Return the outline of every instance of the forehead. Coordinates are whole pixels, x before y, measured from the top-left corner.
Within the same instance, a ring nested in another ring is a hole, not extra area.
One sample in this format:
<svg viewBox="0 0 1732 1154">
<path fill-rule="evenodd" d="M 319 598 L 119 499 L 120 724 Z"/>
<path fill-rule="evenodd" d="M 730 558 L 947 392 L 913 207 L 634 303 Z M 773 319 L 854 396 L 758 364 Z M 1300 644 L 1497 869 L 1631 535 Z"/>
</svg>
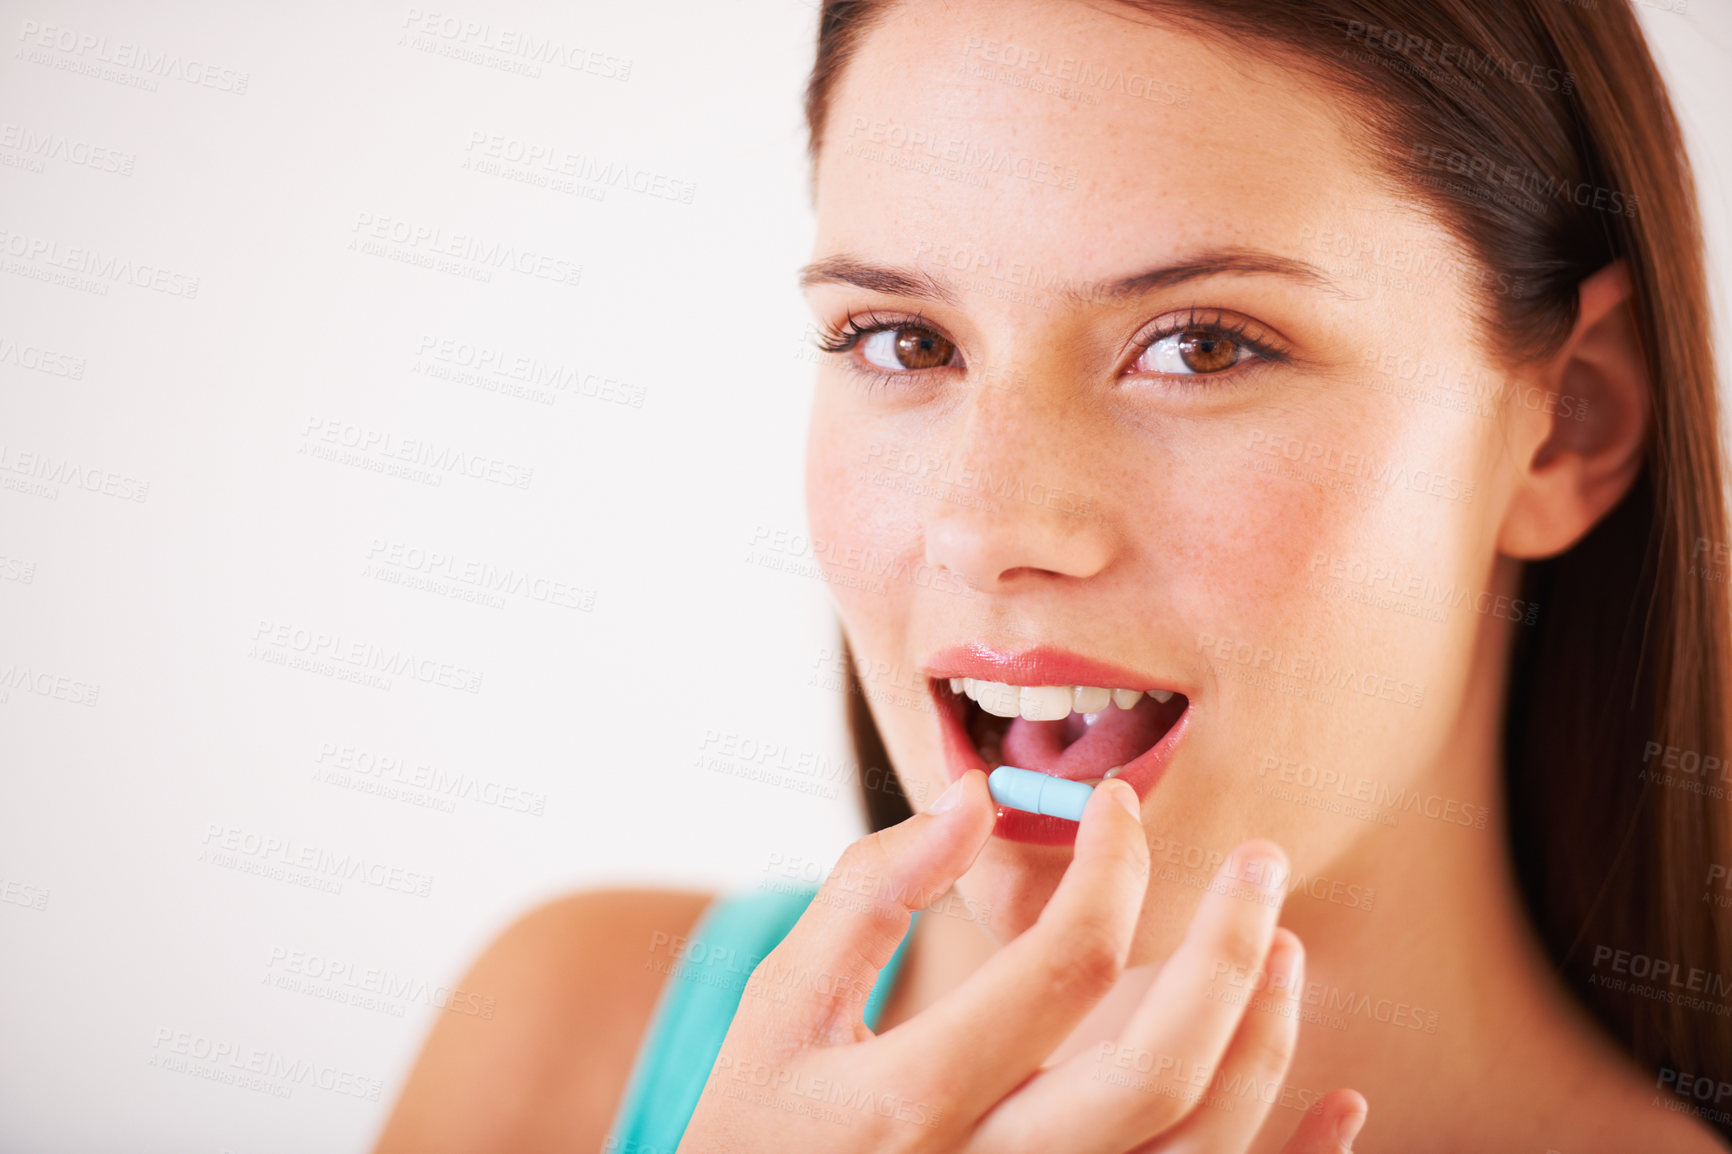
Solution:
<svg viewBox="0 0 1732 1154">
<path fill-rule="evenodd" d="M 905 0 L 867 36 L 833 91 L 817 171 L 819 254 L 849 251 L 872 257 L 938 257 L 956 269 L 973 262 L 1013 262 L 1082 280 L 1122 270 L 1128 252 L 1146 256 L 1239 245 L 1300 256 L 1301 240 L 1358 220 L 1367 231 L 1374 215 L 1393 209 L 1353 140 L 1353 118 L 1323 86 L 1273 62 L 1255 45 L 1233 46 L 1156 22 L 1120 3 L 1078 0 Z"/>
</svg>

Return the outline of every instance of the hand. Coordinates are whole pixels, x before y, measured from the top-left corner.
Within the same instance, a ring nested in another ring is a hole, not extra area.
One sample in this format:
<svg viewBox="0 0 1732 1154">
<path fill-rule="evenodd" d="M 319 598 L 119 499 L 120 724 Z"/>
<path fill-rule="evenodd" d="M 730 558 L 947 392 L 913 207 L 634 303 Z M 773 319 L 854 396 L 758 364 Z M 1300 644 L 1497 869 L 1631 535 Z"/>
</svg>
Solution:
<svg viewBox="0 0 1732 1154">
<path fill-rule="evenodd" d="M 1095 789 L 1082 816 L 1072 862 L 1035 924 L 1004 946 L 962 984 L 912 1018 L 878 1036 L 863 1024 L 863 1003 L 908 927 L 911 914 L 947 892 L 989 839 L 995 814 L 983 773 L 971 770 L 930 810 L 852 843 L 793 929 L 753 972 L 679 1150 L 683 1154 L 783 1151 L 1038 1154 L 1233 1154 L 1247 1150 L 1277 1097 L 1296 1042 L 1304 960 L 1298 937 L 1276 925 L 1287 873 L 1283 852 L 1271 841 L 1249 841 L 1229 855 L 1177 948 L 1125 1025 L 1118 1041 L 1042 1066 L 1122 974 L 1150 878 L 1148 846 L 1131 787 L 1111 779 Z M 1368 1108 L 1358 1093 L 1339 1089 L 1306 1114 L 1283 1154 L 1338 1154 L 1357 1132 Z M 1264 990 L 1252 1013 L 1248 998 L 1211 996 L 1215 976 L 1234 972 L 1258 977 L 1234 990 Z"/>
</svg>

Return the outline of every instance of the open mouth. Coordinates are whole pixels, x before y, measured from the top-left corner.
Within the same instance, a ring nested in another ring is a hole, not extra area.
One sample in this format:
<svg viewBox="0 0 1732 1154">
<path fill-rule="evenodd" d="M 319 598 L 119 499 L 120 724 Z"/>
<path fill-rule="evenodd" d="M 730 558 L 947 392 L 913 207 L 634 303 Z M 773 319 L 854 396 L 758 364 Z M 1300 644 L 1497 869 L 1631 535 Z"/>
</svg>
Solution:
<svg viewBox="0 0 1732 1154">
<path fill-rule="evenodd" d="M 948 714 L 944 721 L 972 748 L 952 749 L 969 762 L 962 767 L 988 769 L 1007 764 L 1093 785 L 1107 777 L 1124 775 L 1144 793 L 1143 774 L 1126 774 L 1161 744 L 1190 706 L 1187 697 L 1173 690 L 1069 685 L 1022 686 L 960 677 L 933 682 L 933 695 Z"/>
</svg>

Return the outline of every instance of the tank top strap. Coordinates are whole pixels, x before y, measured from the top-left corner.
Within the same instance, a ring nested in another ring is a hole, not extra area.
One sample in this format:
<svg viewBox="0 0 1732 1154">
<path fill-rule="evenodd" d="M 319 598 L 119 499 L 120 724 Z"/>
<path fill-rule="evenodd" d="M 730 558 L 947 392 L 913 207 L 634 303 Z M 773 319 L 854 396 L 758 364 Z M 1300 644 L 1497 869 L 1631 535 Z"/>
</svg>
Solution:
<svg viewBox="0 0 1732 1154">
<path fill-rule="evenodd" d="M 792 928 L 817 892 L 813 887 L 786 891 L 768 890 L 722 895 L 708 905 L 684 941 L 669 943 L 675 955 L 645 1036 L 638 1049 L 624 1097 L 603 1149 L 603 1154 L 673 1154 L 699 1100 L 752 971 Z M 862 1011 L 866 1025 L 873 1029 L 891 991 L 920 915 L 917 911 L 904 938 L 878 976 Z M 660 967 L 665 960 L 650 958 L 645 966 Z"/>
</svg>

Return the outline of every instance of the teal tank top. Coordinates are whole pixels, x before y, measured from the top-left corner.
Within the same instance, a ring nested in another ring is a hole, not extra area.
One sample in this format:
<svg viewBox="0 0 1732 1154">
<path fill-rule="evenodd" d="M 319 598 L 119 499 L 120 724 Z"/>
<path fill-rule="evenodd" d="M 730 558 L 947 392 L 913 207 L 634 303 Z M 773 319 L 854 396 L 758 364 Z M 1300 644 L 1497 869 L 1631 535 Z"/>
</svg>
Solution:
<svg viewBox="0 0 1732 1154">
<path fill-rule="evenodd" d="M 602 1150 L 606 1154 L 673 1154 L 692 1116 L 753 969 L 790 930 L 818 891 L 805 887 L 792 891 L 757 891 L 725 896 L 711 902 L 688 935 L 684 955 L 669 973 L 637 1055 L 621 1105 Z M 891 991 L 919 917 L 916 912 L 909 930 L 878 977 L 863 1009 L 863 1020 L 872 1029 Z"/>
</svg>

